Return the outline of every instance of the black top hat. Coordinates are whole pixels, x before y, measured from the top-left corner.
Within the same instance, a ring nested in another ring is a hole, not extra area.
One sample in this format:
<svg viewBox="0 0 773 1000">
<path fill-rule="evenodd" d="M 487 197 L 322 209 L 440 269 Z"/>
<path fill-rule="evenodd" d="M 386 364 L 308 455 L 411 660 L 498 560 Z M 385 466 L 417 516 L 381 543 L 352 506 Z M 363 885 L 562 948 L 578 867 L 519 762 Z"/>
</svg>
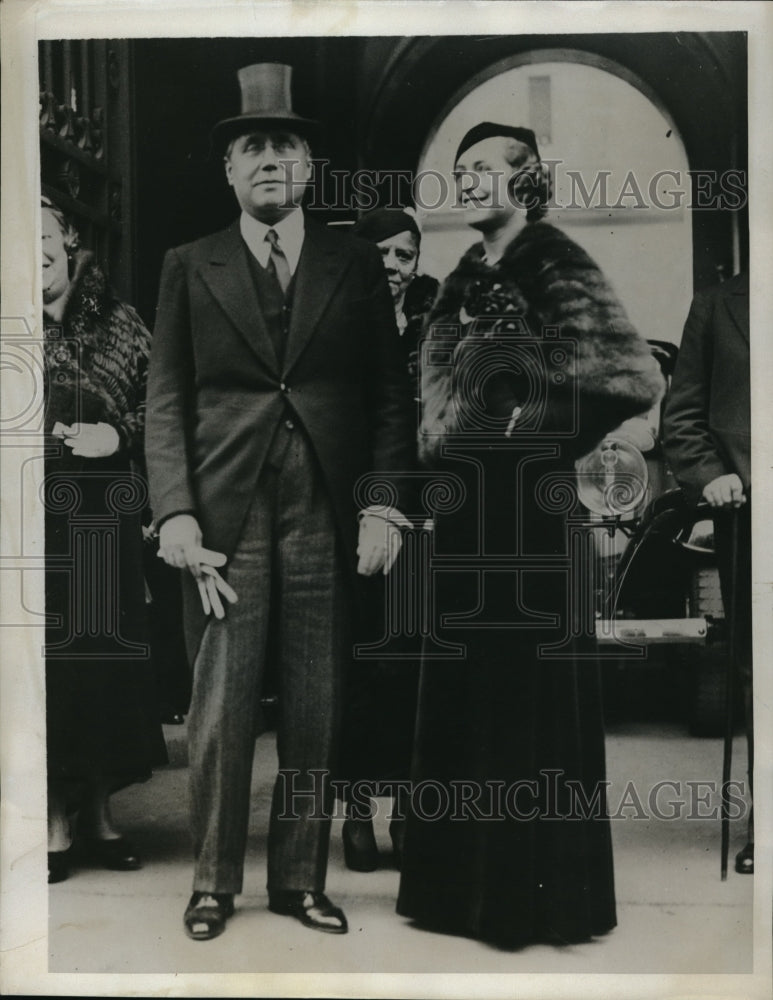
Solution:
<svg viewBox="0 0 773 1000">
<path fill-rule="evenodd" d="M 214 126 L 211 136 L 213 146 L 222 147 L 230 140 L 258 128 L 285 128 L 307 139 L 317 134 L 318 123 L 298 115 L 291 108 L 291 89 L 292 67 L 277 63 L 259 63 L 241 68 L 237 73 L 241 92 L 241 111 L 239 115 L 221 120 Z"/>
</svg>

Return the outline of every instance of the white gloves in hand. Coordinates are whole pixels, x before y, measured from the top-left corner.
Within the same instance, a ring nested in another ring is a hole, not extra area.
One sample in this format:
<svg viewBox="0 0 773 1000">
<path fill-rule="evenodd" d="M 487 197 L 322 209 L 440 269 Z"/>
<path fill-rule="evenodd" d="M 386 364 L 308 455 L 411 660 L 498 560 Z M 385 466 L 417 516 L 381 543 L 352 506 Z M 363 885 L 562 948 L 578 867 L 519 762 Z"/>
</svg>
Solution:
<svg viewBox="0 0 773 1000">
<path fill-rule="evenodd" d="M 202 576 L 198 581 L 198 587 L 204 613 L 208 615 L 213 612 L 216 618 L 221 619 L 225 618 L 225 611 L 220 597 L 221 593 L 229 603 L 235 603 L 239 600 L 236 593 L 211 564 L 203 563 L 201 567 Z M 209 551 L 201 549 L 202 554 Z M 214 555 L 222 555 L 217 553 L 210 553 Z"/>
<path fill-rule="evenodd" d="M 170 518 L 162 524 L 159 534 L 159 549 L 158 556 L 170 565 L 180 569 L 188 569 L 196 579 L 204 612 L 208 615 L 213 612 L 218 619 L 224 618 L 225 611 L 220 597 L 221 593 L 229 603 L 237 603 L 238 597 L 236 593 L 217 571 L 216 567 L 222 567 L 226 562 L 226 555 L 202 547 L 202 534 L 196 518 L 192 515 L 180 514 Z"/>
<path fill-rule="evenodd" d="M 159 556 L 170 565 L 180 569 L 188 569 L 197 580 L 203 608 L 206 614 L 214 613 L 216 618 L 224 618 L 225 611 L 220 597 L 221 593 L 229 603 L 234 603 L 239 599 L 237 595 L 215 569 L 226 562 L 226 555 L 202 547 L 202 534 L 196 518 L 188 514 L 180 514 L 170 518 L 162 524 L 159 534 Z M 402 543 L 400 527 L 411 527 L 411 522 L 395 508 L 369 507 L 360 516 L 359 536 L 357 551 L 359 558 L 357 570 L 361 575 L 371 576 L 380 570 L 386 575 L 390 571 L 399 553 Z"/>
</svg>

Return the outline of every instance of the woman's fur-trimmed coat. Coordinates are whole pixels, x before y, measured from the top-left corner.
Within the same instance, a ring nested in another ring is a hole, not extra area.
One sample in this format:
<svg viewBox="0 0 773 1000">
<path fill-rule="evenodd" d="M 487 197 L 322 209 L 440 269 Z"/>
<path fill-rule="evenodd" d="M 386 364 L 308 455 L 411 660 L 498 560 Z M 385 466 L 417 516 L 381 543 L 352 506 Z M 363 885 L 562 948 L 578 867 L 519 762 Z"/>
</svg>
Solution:
<svg viewBox="0 0 773 1000">
<path fill-rule="evenodd" d="M 49 433 L 57 421 L 69 425 L 77 421 L 89 423 L 103 422 L 113 426 L 119 434 L 122 452 L 139 459 L 142 455 L 145 408 L 145 391 L 150 343 L 150 334 L 134 309 L 114 296 L 103 273 L 89 251 L 78 251 L 61 324 L 46 322 L 45 350 L 47 377 L 46 410 L 46 428 Z"/>
<path fill-rule="evenodd" d="M 121 444 L 115 454 L 95 459 L 74 454 L 58 435 L 48 438 L 45 462 L 46 623 L 46 711 L 48 779 L 64 780 L 69 802 L 77 805 L 86 780 L 108 776 L 116 788 L 147 777 L 153 766 L 167 762 L 156 701 L 154 667 L 148 654 L 141 519 L 146 490 L 133 465 L 141 458 L 145 402 L 145 384 L 150 335 L 134 309 L 116 298 L 90 252 L 77 252 L 61 323 L 45 322 L 46 398 L 45 429 L 50 436 L 56 424 L 107 422 L 117 430 Z M 79 613 L 88 627 L 74 628 Z"/>
<path fill-rule="evenodd" d="M 482 243 L 469 248 L 444 284 L 426 323 L 422 362 L 422 414 L 418 451 L 423 462 L 434 465 L 440 458 L 444 441 L 475 430 L 490 435 L 524 432 L 563 439 L 565 454 L 574 458 L 588 452 L 608 433 L 625 420 L 650 409 L 663 393 L 664 379 L 647 343 L 635 330 L 602 272 L 586 252 L 560 230 L 544 222 L 528 223 L 493 267 L 484 263 Z"/>
</svg>

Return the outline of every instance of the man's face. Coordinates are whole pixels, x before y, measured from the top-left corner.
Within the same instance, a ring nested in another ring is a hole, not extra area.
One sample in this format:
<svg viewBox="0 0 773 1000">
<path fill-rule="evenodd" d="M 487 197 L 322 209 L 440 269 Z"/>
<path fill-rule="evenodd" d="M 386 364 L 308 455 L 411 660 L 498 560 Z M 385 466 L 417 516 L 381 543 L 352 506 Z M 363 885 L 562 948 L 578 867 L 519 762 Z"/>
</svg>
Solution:
<svg viewBox="0 0 773 1000">
<path fill-rule="evenodd" d="M 396 303 L 400 301 L 417 270 L 419 248 L 415 235 L 410 231 L 404 231 L 378 243 L 387 275 L 393 299 Z"/>
<path fill-rule="evenodd" d="M 312 175 L 308 147 L 298 135 L 290 132 L 272 130 L 251 132 L 235 139 L 225 157 L 226 176 L 243 211 L 261 221 L 270 224 L 280 220 L 301 204 L 305 187 Z"/>
<path fill-rule="evenodd" d="M 455 165 L 454 173 L 457 183 L 457 197 L 465 213 L 465 221 L 469 226 L 484 231 L 498 228 L 505 224 L 515 212 L 515 206 L 507 190 L 507 184 L 514 170 L 505 157 L 505 138 L 494 136 L 482 140 L 464 152 Z"/>
</svg>

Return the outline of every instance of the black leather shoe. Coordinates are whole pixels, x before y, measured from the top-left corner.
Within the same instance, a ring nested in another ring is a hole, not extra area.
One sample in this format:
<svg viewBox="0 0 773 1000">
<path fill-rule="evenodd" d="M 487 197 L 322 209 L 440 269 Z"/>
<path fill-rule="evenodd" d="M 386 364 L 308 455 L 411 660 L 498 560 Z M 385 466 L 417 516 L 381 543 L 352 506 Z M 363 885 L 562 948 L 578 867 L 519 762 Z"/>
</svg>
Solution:
<svg viewBox="0 0 773 1000">
<path fill-rule="evenodd" d="M 348 932 L 348 925 L 343 911 L 332 904 L 323 892 L 288 891 L 270 893 L 269 898 L 269 910 L 275 913 L 293 916 L 306 926 L 313 929 L 329 933 L 342 934 Z"/>
<path fill-rule="evenodd" d="M 405 819 L 394 819 L 390 822 L 389 831 L 393 849 L 393 856 L 396 867 L 400 869 L 402 865 L 403 850 L 405 837 Z"/>
<path fill-rule="evenodd" d="M 346 819 L 343 824 L 342 835 L 345 863 L 349 869 L 360 872 L 372 872 L 378 868 L 379 857 L 372 820 L 368 819 Z"/>
<path fill-rule="evenodd" d="M 747 843 L 743 849 L 735 856 L 735 872 L 742 874 L 754 874 L 754 843 Z"/>
<path fill-rule="evenodd" d="M 48 884 L 53 884 L 61 882 L 67 879 L 70 873 L 69 865 L 70 855 L 69 848 L 61 851 L 48 852 Z"/>
<path fill-rule="evenodd" d="M 233 895 L 196 891 L 191 896 L 184 915 L 184 925 L 186 933 L 192 940 L 209 940 L 220 935 L 225 929 L 227 919 L 234 914 Z"/>
<path fill-rule="evenodd" d="M 132 871 L 139 870 L 142 866 L 138 853 L 130 841 L 122 837 L 110 839 L 95 838 L 84 841 L 83 846 L 83 852 L 86 857 L 99 863 L 107 869 L 118 871 Z"/>
</svg>

